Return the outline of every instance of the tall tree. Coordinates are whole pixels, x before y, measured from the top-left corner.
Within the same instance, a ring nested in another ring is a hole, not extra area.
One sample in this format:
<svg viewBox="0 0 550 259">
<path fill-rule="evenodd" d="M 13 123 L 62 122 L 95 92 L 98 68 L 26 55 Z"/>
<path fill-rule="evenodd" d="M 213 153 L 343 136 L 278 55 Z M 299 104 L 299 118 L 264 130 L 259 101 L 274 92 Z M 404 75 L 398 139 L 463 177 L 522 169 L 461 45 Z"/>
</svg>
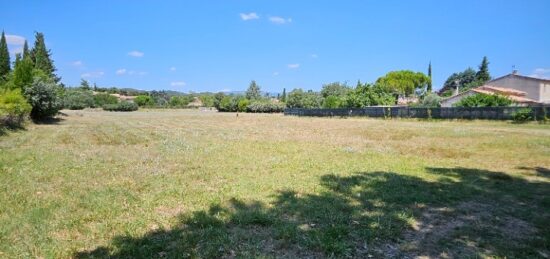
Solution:
<svg viewBox="0 0 550 259">
<path fill-rule="evenodd" d="M 6 79 L 6 78 L 11 70 L 10 63 L 10 58 L 7 44 L 4 32 L 2 32 L 0 40 L 0 80 Z"/>
<path fill-rule="evenodd" d="M 88 81 L 84 79 L 81 79 L 80 88 L 84 90 L 90 90 L 90 86 Z"/>
<path fill-rule="evenodd" d="M 429 80 L 428 76 L 420 72 L 415 72 L 407 70 L 402 70 L 400 71 L 393 71 L 388 73 L 384 76 L 377 79 L 376 84 L 391 92 L 395 94 L 403 94 L 409 96 L 415 92 L 415 90 L 421 89 L 425 88 Z"/>
<path fill-rule="evenodd" d="M 56 69 L 51 58 L 51 52 L 46 47 L 43 33 L 36 32 L 35 36 L 35 40 L 34 47 L 31 52 L 31 57 L 34 64 L 35 68 L 41 70 L 48 76 L 52 78 L 55 82 L 59 82 L 61 80 L 55 74 Z"/>
<path fill-rule="evenodd" d="M 249 100 L 256 100 L 261 98 L 260 89 L 260 88 L 254 80 L 252 80 L 246 92 L 246 98 Z"/>
<path fill-rule="evenodd" d="M 15 88 L 18 88 L 24 91 L 28 87 L 32 84 L 33 80 L 33 63 L 29 57 L 25 58 L 21 58 L 21 54 L 16 54 L 16 61 L 14 66 L 13 77 L 13 83 Z"/>
<path fill-rule="evenodd" d="M 479 70 L 476 74 L 476 80 L 483 84 L 491 79 L 490 73 L 489 70 L 489 62 L 486 56 L 484 56 L 482 62 L 479 66 Z"/>
<path fill-rule="evenodd" d="M 428 69 L 428 74 L 429 80 L 427 85 L 427 89 L 426 89 L 428 93 L 432 92 L 432 66 L 431 61 L 430 61 Z"/>
<path fill-rule="evenodd" d="M 281 98 L 282 102 L 286 102 L 286 96 L 287 98 L 286 92 L 286 88 L 283 88 L 282 97 Z"/>
<path fill-rule="evenodd" d="M 457 87 L 458 87 L 461 92 L 479 85 L 476 80 L 476 72 L 473 68 L 468 68 L 462 72 L 457 73 L 453 73 L 452 75 L 448 77 L 443 86 L 439 92 L 440 95 L 447 96 L 452 95 Z"/>
<path fill-rule="evenodd" d="M 30 52 L 29 50 L 27 41 L 25 40 L 23 48 L 23 55 L 22 57 L 23 59 L 29 57 L 30 59 Z"/>
</svg>

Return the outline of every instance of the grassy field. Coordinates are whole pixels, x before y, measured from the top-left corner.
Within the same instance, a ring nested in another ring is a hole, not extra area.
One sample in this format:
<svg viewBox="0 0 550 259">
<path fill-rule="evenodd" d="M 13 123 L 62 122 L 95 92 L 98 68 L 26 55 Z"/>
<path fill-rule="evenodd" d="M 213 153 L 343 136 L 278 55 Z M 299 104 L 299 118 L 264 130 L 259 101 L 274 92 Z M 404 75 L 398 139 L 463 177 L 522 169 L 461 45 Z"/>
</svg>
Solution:
<svg viewBox="0 0 550 259">
<path fill-rule="evenodd" d="M 69 257 L 82 258 L 235 257 L 409 257 L 420 256 L 443 257 L 510 257 L 549 258 L 550 251 L 550 125 L 530 124 L 522 125 L 491 121 L 437 121 L 356 119 L 302 118 L 277 115 L 236 114 L 174 110 L 148 110 L 130 113 L 113 113 L 93 111 L 67 111 L 60 121 L 39 125 L 29 125 L 26 130 L 4 132 L 0 139 L 0 258 L 50 258 Z"/>
</svg>

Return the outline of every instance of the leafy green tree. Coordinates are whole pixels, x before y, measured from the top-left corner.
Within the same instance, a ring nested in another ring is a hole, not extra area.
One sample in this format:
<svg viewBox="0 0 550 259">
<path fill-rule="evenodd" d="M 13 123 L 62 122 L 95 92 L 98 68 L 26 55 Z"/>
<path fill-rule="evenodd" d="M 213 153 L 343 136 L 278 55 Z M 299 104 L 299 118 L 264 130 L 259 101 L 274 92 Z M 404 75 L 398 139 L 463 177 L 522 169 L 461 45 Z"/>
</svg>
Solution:
<svg viewBox="0 0 550 259">
<path fill-rule="evenodd" d="M 490 107 L 509 106 L 513 103 L 509 98 L 499 95 L 480 94 L 476 94 L 464 98 L 458 102 L 453 105 L 459 107 Z"/>
<path fill-rule="evenodd" d="M 346 96 L 350 90 L 352 89 L 345 84 L 346 83 L 342 84 L 338 82 L 333 82 L 335 83 L 331 83 L 323 85 L 321 91 L 321 95 L 325 98 L 332 96 L 341 97 Z"/>
<path fill-rule="evenodd" d="M 444 96 L 448 96 L 452 95 L 457 87 L 459 87 L 459 91 L 463 91 L 468 88 L 475 87 L 474 85 L 477 85 L 476 76 L 476 71 L 471 68 L 468 68 L 462 72 L 457 73 L 453 73 L 452 75 L 448 77 L 439 93 L 440 95 Z"/>
<path fill-rule="evenodd" d="M 311 91 L 304 92 L 301 88 L 292 90 L 288 95 L 287 100 L 287 106 L 291 108 L 318 108 L 322 107 L 322 103 L 323 99 L 321 95 L 318 93 Z"/>
<path fill-rule="evenodd" d="M 154 106 L 155 104 L 155 102 L 151 96 L 147 95 L 138 95 L 134 100 L 135 103 L 139 106 Z"/>
<path fill-rule="evenodd" d="M 234 111 L 233 100 L 234 98 L 231 96 L 224 96 L 221 100 L 219 104 L 218 110 L 223 112 L 227 112 Z"/>
<path fill-rule="evenodd" d="M 426 91 L 429 93 L 433 92 L 432 91 L 432 66 L 431 61 L 430 61 L 428 69 L 428 74 L 429 80 L 428 82 Z"/>
<path fill-rule="evenodd" d="M 7 43 L 4 32 L 2 32 L 0 40 L 0 82 L 3 81 L 7 80 L 8 74 L 9 74 L 11 70 L 10 63 L 10 57 L 8 48 Z"/>
<path fill-rule="evenodd" d="M 282 97 L 281 95 L 281 100 L 282 102 L 286 102 L 287 96 L 286 92 L 286 88 L 283 88 Z"/>
<path fill-rule="evenodd" d="M 342 107 L 343 101 L 340 97 L 332 95 L 328 96 L 329 97 L 324 98 L 323 104 L 323 108 L 338 108 Z"/>
<path fill-rule="evenodd" d="M 359 82 L 355 89 L 348 94 L 345 105 L 346 107 L 355 108 L 361 108 L 369 106 L 384 105 L 394 105 L 396 102 L 396 98 L 393 94 L 389 92 L 384 88 L 379 85 L 363 84 Z"/>
<path fill-rule="evenodd" d="M 204 107 L 213 107 L 214 105 L 214 96 L 213 96 L 209 94 L 204 94 L 200 96 L 199 97 L 199 98 L 203 104 Z"/>
<path fill-rule="evenodd" d="M 35 36 L 35 40 L 34 47 L 31 52 L 31 58 L 34 64 L 34 67 L 41 70 L 49 77 L 53 79 L 56 83 L 60 81 L 60 78 L 55 75 L 56 69 L 51 58 L 51 52 L 46 48 L 45 41 L 43 33 L 36 32 Z"/>
<path fill-rule="evenodd" d="M 412 95 L 417 90 L 423 90 L 427 85 L 429 81 L 429 77 L 424 74 L 420 72 L 415 72 L 407 70 L 403 70 L 399 71 L 393 71 L 388 73 L 384 76 L 379 78 L 376 82 L 376 84 L 384 88 L 388 91 L 395 94 L 403 94 L 407 96 Z"/>
<path fill-rule="evenodd" d="M 220 105 L 221 101 L 226 95 L 222 92 L 219 92 L 214 95 L 214 107 L 219 110 L 220 109 Z"/>
<path fill-rule="evenodd" d="M 476 81 L 481 82 L 479 83 L 483 84 L 491 79 L 491 78 L 489 70 L 489 62 L 487 57 L 485 56 L 484 56 L 482 61 L 480 65 L 479 64 L 479 69 L 477 73 L 476 74 Z"/>
<path fill-rule="evenodd" d="M 246 98 L 249 100 L 256 100 L 261 99 L 260 88 L 254 80 L 252 80 L 246 92 Z"/>
<path fill-rule="evenodd" d="M 40 120 L 47 119 L 51 117 L 55 116 L 62 107 L 62 101 L 59 95 L 60 90 L 59 86 L 46 77 L 42 76 L 35 76 L 35 77 L 32 83 L 29 87 L 25 88 L 24 93 L 28 101 L 32 107 L 30 115 L 34 120 Z"/>
</svg>

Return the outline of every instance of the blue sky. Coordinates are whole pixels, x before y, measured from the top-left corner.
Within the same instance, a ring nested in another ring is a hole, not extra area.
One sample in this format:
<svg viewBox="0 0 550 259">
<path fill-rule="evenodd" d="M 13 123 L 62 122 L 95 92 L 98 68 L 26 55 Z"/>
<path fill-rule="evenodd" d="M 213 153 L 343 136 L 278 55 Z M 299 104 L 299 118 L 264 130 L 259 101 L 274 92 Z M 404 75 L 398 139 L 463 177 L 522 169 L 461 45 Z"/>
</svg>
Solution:
<svg viewBox="0 0 550 259">
<path fill-rule="evenodd" d="M 141 89 L 166 89 L 182 91 L 199 91 L 244 90 L 252 79 L 256 80 L 264 90 L 272 92 L 299 88 L 319 90 L 324 83 L 338 81 L 353 84 L 358 80 L 372 82 L 389 71 L 404 69 L 426 72 L 428 63 L 432 61 L 434 88 L 439 88 L 450 74 L 479 64 L 483 56 L 489 56 L 491 75 L 500 76 L 511 72 L 513 64 L 524 75 L 550 77 L 550 1 L 465 0 L 461 1 L 400 1 L 396 0 L 380 1 L 359 0 L 355 1 L 250 1 L 2 1 L 1 27 L 8 35 L 10 52 L 17 52 L 21 47 L 21 36 L 33 43 L 35 30 L 45 33 L 47 46 L 51 49 L 58 72 L 66 85 L 77 85 L 82 77 L 101 86 L 131 87 Z"/>
</svg>

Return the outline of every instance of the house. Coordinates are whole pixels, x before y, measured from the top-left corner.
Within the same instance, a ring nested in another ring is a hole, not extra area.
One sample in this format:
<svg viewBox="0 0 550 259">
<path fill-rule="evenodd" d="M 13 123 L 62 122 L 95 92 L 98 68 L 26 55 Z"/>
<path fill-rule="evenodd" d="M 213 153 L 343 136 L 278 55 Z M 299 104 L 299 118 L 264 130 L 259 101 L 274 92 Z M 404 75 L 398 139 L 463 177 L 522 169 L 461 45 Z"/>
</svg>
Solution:
<svg viewBox="0 0 550 259">
<path fill-rule="evenodd" d="M 441 107 L 452 107 L 464 98 L 470 96 L 478 94 L 483 94 L 492 95 L 497 94 L 509 98 L 515 105 L 520 106 L 526 106 L 540 103 L 535 100 L 528 98 L 526 92 L 520 91 L 515 89 L 498 87 L 488 85 L 484 85 L 479 87 L 471 89 L 461 93 L 442 100 L 441 103 Z"/>
<path fill-rule="evenodd" d="M 479 87 L 468 90 L 445 99 L 441 103 L 441 107 L 451 107 L 456 103 L 466 97 L 477 94 L 497 94 L 505 96 L 512 100 L 516 106 L 526 106 L 536 104 L 546 104 L 550 103 L 550 80 L 524 76 L 517 74 L 517 71 L 514 72 L 508 75 L 489 81 L 484 85 Z"/>
<path fill-rule="evenodd" d="M 486 83 L 486 85 L 498 87 L 502 88 L 513 89 L 525 92 L 527 98 L 535 100 L 539 103 L 550 104 L 550 80 L 519 75 L 516 70 L 510 74 L 502 77 L 497 78 Z"/>
</svg>

